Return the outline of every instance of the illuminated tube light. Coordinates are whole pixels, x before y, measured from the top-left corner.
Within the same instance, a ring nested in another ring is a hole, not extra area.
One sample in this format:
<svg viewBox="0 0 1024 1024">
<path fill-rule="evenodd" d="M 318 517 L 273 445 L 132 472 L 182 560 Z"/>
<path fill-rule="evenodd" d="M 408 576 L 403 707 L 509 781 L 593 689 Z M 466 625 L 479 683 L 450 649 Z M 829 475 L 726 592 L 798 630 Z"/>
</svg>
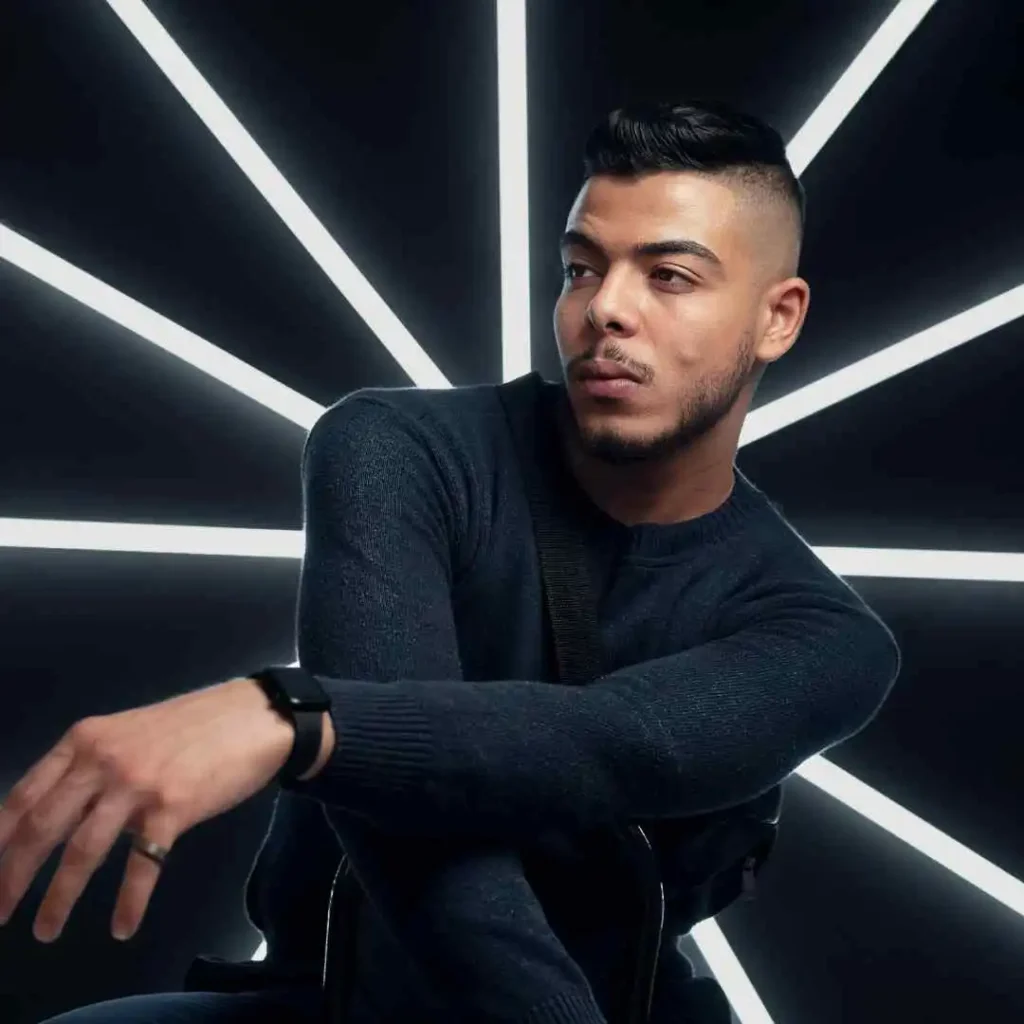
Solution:
<svg viewBox="0 0 1024 1024">
<path fill-rule="evenodd" d="M 1024 582 L 1024 554 L 995 552 L 888 549 L 848 547 L 814 547 L 815 554 L 839 576 L 961 580 L 989 582 Z"/>
<path fill-rule="evenodd" d="M 74 550 L 301 559 L 304 549 L 303 531 L 130 523 L 52 520 L 20 518 L 0 518 L 0 548 L 30 548 Z"/>
<path fill-rule="evenodd" d="M 954 316 L 750 412 L 746 418 L 739 441 L 741 447 L 767 436 L 852 396 L 1008 323 L 1024 315 L 1024 284 Z"/>
<path fill-rule="evenodd" d="M 1024 883 L 1015 878 L 821 756 L 808 759 L 795 773 L 858 813 L 1015 912 L 1024 916 Z"/>
<path fill-rule="evenodd" d="M 719 925 L 711 918 L 694 926 L 690 934 L 726 996 L 740 1024 L 773 1024 L 772 1019 L 726 939 Z"/>
<path fill-rule="evenodd" d="M 934 5 L 937 0 L 901 0 L 884 21 L 787 146 L 787 155 L 796 177 L 801 176 L 811 162 L 899 50 Z"/>
<path fill-rule="evenodd" d="M 0 224 L 0 256 L 18 267 L 132 332 L 302 427 L 309 429 L 323 411 L 323 407 L 264 373 L 85 272 L 7 227 Z"/>
<path fill-rule="evenodd" d="M 501 258 L 503 379 L 507 381 L 529 373 L 532 367 L 529 270 L 528 165 L 526 34 L 525 0 L 497 0 L 499 191 Z"/>
<path fill-rule="evenodd" d="M 301 530 L 249 529 L 243 528 L 15 518 L 0 518 L 0 548 L 42 548 L 302 559 L 305 538 Z M 1024 555 L 1006 553 L 826 547 L 813 547 L 814 553 L 839 576 L 971 580 L 986 582 L 1024 582 Z"/>
<path fill-rule="evenodd" d="M 108 4 L 313 259 L 380 340 L 417 387 L 448 388 L 451 384 L 303 201 L 141 0 L 107 0 Z"/>
</svg>

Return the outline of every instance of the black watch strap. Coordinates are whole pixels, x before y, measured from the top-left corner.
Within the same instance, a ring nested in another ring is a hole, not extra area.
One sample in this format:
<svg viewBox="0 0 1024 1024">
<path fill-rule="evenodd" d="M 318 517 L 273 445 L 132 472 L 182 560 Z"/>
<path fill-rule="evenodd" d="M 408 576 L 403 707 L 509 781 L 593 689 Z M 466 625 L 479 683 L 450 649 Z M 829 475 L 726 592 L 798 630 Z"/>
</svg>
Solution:
<svg viewBox="0 0 1024 1024">
<path fill-rule="evenodd" d="M 323 713 L 330 710 L 330 699 L 314 676 L 300 668 L 292 666 L 264 668 L 250 675 L 263 689 L 273 708 L 294 726 L 295 738 L 290 754 L 277 777 L 279 784 L 286 785 L 295 782 L 314 765 L 320 753 L 323 734 Z"/>
<path fill-rule="evenodd" d="M 278 780 L 283 784 L 294 782 L 312 767 L 320 753 L 323 733 L 323 712 L 298 711 L 294 713 L 295 741 L 289 756 L 279 773 Z"/>
</svg>

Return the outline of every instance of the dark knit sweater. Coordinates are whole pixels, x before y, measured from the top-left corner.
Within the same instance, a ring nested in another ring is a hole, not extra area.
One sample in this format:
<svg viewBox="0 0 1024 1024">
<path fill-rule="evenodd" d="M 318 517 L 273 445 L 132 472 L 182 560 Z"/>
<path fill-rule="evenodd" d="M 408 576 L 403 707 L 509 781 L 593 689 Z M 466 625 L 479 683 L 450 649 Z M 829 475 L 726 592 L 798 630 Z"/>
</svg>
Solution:
<svg viewBox="0 0 1024 1024">
<path fill-rule="evenodd" d="M 281 792 L 247 890 L 248 915 L 269 941 L 268 963 L 319 971 L 328 890 L 343 844 L 367 894 L 360 930 L 360 998 L 380 1021 L 602 1022 L 616 940 L 598 944 L 599 918 L 614 919 L 616 892 L 573 887 L 585 861 L 579 837 L 614 823 L 688 817 L 745 803 L 776 786 L 805 760 L 856 733 L 875 716 L 898 674 L 900 658 L 892 633 L 852 589 L 823 564 L 772 503 L 738 470 L 730 499 L 708 515 L 677 524 L 624 526 L 588 499 L 562 461 L 553 415 L 565 388 L 535 376 L 541 428 L 552 431 L 550 451 L 594 563 L 606 674 L 585 687 L 552 685 L 555 673 L 529 513 L 504 415 L 492 385 L 441 390 L 369 389 L 353 393 L 327 410 L 309 434 L 303 460 L 306 542 L 298 609 L 298 656 L 330 692 L 337 747 L 319 776 Z"/>
</svg>

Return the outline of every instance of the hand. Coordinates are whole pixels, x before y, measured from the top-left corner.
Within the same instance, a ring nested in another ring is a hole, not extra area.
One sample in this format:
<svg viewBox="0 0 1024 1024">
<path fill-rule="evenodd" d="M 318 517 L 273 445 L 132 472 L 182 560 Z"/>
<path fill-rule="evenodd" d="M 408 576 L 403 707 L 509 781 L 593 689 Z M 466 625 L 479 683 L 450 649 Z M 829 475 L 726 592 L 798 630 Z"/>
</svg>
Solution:
<svg viewBox="0 0 1024 1024">
<path fill-rule="evenodd" d="M 286 762 L 294 740 L 294 728 L 271 708 L 263 691 L 250 679 L 236 679 L 144 707 L 80 720 L 11 790 L 0 812 L 0 925 L 9 919 L 53 848 L 66 840 L 63 857 L 39 910 L 34 929 L 36 939 L 46 942 L 57 938 L 87 882 L 125 829 L 169 849 L 192 826 L 229 810 L 266 786 Z M 161 871 L 160 866 L 132 850 L 111 924 L 115 938 L 128 939 L 138 929 Z"/>
</svg>

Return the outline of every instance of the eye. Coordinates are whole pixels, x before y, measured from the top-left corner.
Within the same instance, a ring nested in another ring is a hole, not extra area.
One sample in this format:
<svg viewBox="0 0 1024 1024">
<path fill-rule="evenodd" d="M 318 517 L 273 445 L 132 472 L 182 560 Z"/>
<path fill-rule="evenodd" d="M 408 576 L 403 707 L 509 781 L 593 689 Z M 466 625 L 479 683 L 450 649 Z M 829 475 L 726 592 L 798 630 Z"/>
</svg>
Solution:
<svg viewBox="0 0 1024 1024">
<path fill-rule="evenodd" d="M 664 283 L 680 283 L 686 285 L 690 285 L 694 283 L 684 274 L 674 268 L 664 267 L 659 267 L 652 272 L 656 275 L 669 275 L 659 277 L 659 280 Z"/>
<path fill-rule="evenodd" d="M 575 280 L 579 278 L 575 273 L 575 271 L 587 271 L 589 268 L 582 264 L 573 262 L 569 262 L 563 268 L 563 276 L 568 280 Z"/>
</svg>

